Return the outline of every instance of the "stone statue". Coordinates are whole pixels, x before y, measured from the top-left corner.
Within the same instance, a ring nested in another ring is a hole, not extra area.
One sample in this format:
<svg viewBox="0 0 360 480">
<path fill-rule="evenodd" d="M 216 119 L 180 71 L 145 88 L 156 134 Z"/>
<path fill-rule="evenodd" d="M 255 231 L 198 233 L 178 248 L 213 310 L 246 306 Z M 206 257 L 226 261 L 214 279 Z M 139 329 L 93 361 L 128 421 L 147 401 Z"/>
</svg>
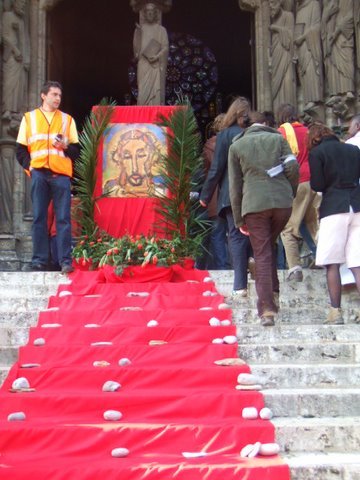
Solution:
<svg viewBox="0 0 360 480">
<path fill-rule="evenodd" d="M 137 23 L 134 35 L 134 54 L 138 63 L 137 68 L 138 95 L 137 102 L 138 105 L 161 105 L 165 104 L 165 87 L 167 63 L 169 44 L 166 29 L 157 22 L 158 14 L 158 10 L 155 4 L 151 3 L 147 3 L 143 10 L 144 22 L 139 25 Z"/>
<path fill-rule="evenodd" d="M 0 163 L 1 167 L 0 184 L 0 234 L 13 234 L 13 210 L 14 170 L 15 157 L 13 145 L 4 142 L 0 147 Z"/>
<path fill-rule="evenodd" d="M 354 1 L 354 13 L 355 31 L 356 41 L 357 61 L 357 67 L 360 68 L 360 2 L 356 1 Z"/>
<path fill-rule="evenodd" d="M 3 99 L 2 118 L 8 120 L 19 117 L 21 118 L 21 112 L 25 111 L 27 107 L 27 100 L 28 74 L 30 62 L 29 44 L 30 42 L 26 29 L 24 19 L 26 7 L 26 0 L 14 0 L 11 10 L 9 1 L 5 6 L 2 21 L 3 64 Z"/>
<path fill-rule="evenodd" d="M 348 100 L 354 99 L 354 79 L 355 75 L 354 68 L 354 33 L 353 0 L 329 0 L 324 3 L 322 19 L 321 32 L 322 41 L 324 56 L 325 72 L 328 83 L 328 91 L 330 98 L 327 102 L 327 106 L 332 106 L 334 97 L 343 96 Z"/>
<path fill-rule="evenodd" d="M 321 38 L 321 8 L 318 0 L 297 0 L 297 8 L 295 26 L 295 36 L 294 41 L 296 49 L 296 56 L 299 79 L 302 87 L 304 107 L 303 110 L 308 113 L 314 109 L 315 105 L 323 100 L 323 74 L 322 61 Z"/>
<path fill-rule="evenodd" d="M 292 12 L 284 10 L 283 5 L 283 0 L 269 0 L 270 15 L 272 22 L 270 26 L 271 36 L 271 58 L 270 63 L 273 104 L 275 112 L 281 103 L 285 103 L 296 104 L 296 93 L 295 70 L 293 59 L 294 21 L 294 16 Z"/>
</svg>

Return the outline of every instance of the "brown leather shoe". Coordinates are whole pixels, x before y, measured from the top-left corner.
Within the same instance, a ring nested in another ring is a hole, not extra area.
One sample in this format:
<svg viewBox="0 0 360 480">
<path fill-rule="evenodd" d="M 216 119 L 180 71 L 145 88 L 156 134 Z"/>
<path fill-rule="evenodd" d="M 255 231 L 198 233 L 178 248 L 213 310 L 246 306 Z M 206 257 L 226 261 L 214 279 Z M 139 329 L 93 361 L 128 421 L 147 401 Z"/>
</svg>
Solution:
<svg viewBox="0 0 360 480">
<path fill-rule="evenodd" d="M 276 325 L 275 324 L 275 320 L 276 312 L 266 311 L 261 315 L 261 325 L 265 327 L 272 326 Z"/>
</svg>

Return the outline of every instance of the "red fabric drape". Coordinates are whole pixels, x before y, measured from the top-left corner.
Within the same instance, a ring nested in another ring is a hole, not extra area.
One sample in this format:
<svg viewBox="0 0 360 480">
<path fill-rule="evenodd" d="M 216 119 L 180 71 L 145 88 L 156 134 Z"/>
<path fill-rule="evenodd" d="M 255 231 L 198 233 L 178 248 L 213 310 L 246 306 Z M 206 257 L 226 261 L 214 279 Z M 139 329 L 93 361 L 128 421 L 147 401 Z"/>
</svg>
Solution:
<svg viewBox="0 0 360 480">
<path fill-rule="evenodd" d="M 208 321 L 213 317 L 223 320 L 231 320 L 231 310 L 218 309 L 224 298 L 216 292 L 215 285 L 204 281 L 207 273 L 177 267 L 175 281 L 124 283 L 112 283 L 113 277 L 100 271 L 71 274 L 72 284 L 59 286 L 57 295 L 50 298 L 48 308 L 40 313 L 38 325 L 31 328 L 28 344 L 20 349 L 18 362 L 13 366 L 0 391 L 0 479 L 23 480 L 30 477 L 39 480 L 102 480 L 106 478 L 128 480 L 194 480 L 245 479 L 254 480 L 289 480 L 289 467 L 278 457 L 243 459 L 238 454 L 245 444 L 258 442 L 274 442 L 274 427 L 270 421 L 242 419 L 241 412 L 244 407 L 253 406 L 260 409 L 265 405 L 260 391 L 239 391 L 235 389 L 239 373 L 250 372 L 249 365 L 224 367 L 214 364 L 217 359 L 237 357 L 237 344 L 214 344 L 213 339 L 237 334 L 235 325 L 211 327 Z M 26 377 L 34 391 L 11 393 L 12 382 L 18 377 Z M 103 415 L 106 410 L 118 410 L 124 415 L 119 422 L 104 421 Z M 112 458 L 111 450 L 123 446 L 130 451 L 127 458 Z M 25 422 L 7 422 L 7 415 L 20 411 L 26 414 Z M 109 380 L 118 382 L 121 386 L 116 392 L 104 392 L 101 387 Z M 204 452 L 206 457 L 186 459 L 182 452 Z M 131 365 L 119 366 L 120 358 L 130 358 Z M 34 341 L 41 338 L 46 342 L 44 346 L 35 346 Z M 158 326 L 148 327 L 148 320 L 157 320 Z M 122 310 L 126 307 L 138 307 L 142 310 Z M 95 362 L 103 362 L 100 368 Z"/>
</svg>

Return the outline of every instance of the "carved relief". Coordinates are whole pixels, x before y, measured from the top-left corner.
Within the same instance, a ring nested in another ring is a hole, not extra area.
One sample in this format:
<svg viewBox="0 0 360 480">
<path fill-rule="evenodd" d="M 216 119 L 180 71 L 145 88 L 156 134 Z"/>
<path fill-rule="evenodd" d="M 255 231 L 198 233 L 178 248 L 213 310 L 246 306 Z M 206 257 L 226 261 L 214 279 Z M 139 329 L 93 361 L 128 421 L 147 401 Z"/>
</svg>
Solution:
<svg viewBox="0 0 360 480">
<path fill-rule="evenodd" d="M 324 92 L 323 87 L 323 71 L 322 60 L 321 37 L 321 8 L 318 0 L 297 0 L 297 5 L 295 27 L 295 38 L 294 38 L 298 76 L 302 90 L 304 107 L 303 111 L 309 114 L 315 110 L 317 105 L 323 101 Z"/>
<path fill-rule="evenodd" d="M 346 118 L 351 114 L 349 108 L 354 99 L 354 92 L 355 88 L 354 79 L 355 75 L 354 64 L 354 29 L 353 6 L 352 0 L 330 0 L 324 3 L 322 19 L 321 35 L 324 55 L 325 75 L 326 73 L 328 95 L 327 106 L 332 107 L 335 115 L 341 118 Z"/>
<path fill-rule="evenodd" d="M 14 155 L 14 146 L 3 144 L 0 149 L 0 166 L 1 170 L 0 181 L 0 234 L 9 234 L 13 233 L 13 197 L 14 175 L 14 164 L 15 160 Z"/>
<path fill-rule="evenodd" d="M 29 38 L 24 18 L 27 4 L 26 0 L 14 0 L 12 6 L 9 1 L 4 4 L 5 9 L 2 20 L 3 66 L 3 84 L 2 97 L 3 101 L 2 112 L 2 119 L 8 121 L 10 129 L 9 133 L 16 129 L 21 118 L 21 114 L 26 110 L 27 106 L 28 75 L 30 63 Z"/>
<path fill-rule="evenodd" d="M 293 49 L 294 45 L 294 15 L 292 11 L 288 11 L 283 8 L 284 0 L 269 0 L 269 4 L 271 21 L 270 27 L 271 36 L 270 65 L 272 92 L 274 110 L 276 111 L 280 104 L 285 103 L 296 104 L 296 93 L 295 70 L 293 59 L 294 55 Z"/>
</svg>

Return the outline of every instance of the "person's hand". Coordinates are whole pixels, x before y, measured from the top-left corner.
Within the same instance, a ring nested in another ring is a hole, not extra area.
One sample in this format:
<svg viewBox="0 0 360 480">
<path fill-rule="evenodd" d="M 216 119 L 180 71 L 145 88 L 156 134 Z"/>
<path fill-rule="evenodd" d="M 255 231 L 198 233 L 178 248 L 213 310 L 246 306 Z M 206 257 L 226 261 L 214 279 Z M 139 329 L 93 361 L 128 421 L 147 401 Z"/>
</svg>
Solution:
<svg viewBox="0 0 360 480">
<path fill-rule="evenodd" d="M 206 208 L 207 206 L 206 202 L 205 202 L 202 200 L 199 201 L 199 202 L 202 207 Z"/>
<path fill-rule="evenodd" d="M 61 150 L 65 150 L 69 147 L 68 146 L 67 142 L 63 140 L 56 139 L 53 141 L 53 145 L 56 149 Z"/>
<path fill-rule="evenodd" d="M 243 224 L 239 229 L 240 232 L 244 235 L 249 236 L 249 232 L 248 228 L 246 224 Z"/>
</svg>

